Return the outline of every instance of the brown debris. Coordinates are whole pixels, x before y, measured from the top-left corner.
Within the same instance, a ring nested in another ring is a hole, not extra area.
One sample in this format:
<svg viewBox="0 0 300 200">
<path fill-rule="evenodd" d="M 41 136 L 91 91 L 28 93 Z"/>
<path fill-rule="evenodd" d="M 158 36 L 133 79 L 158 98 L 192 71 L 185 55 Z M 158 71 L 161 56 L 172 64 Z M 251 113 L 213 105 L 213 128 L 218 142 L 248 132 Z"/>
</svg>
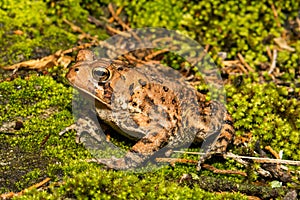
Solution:
<svg viewBox="0 0 300 200">
<path fill-rule="evenodd" d="M 276 44 L 282 49 L 292 52 L 293 52 L 296 50 L 292 47 L 290 47 L 285 39 L 281 37 L 277 37 L 279 38 L 275 38 L 273 39 Z"/>
<path fill-rule="evenodd" d="M 237 55 L 242 64 L 246 67 L 248 71 L 253 72 L 254 71 L 248 64 L 248 62 L 247 64 L 243 57 L 239 52 Z"/>
<path fill-rule="evenodd" d="M 269 151 L 276 159 L 281 159 L 278 153 L 273 149 L 272 148 L 271 146 L 266 146 L 265 149 Z"/>
<path fill-rule="evenodd" d="M 108 6 L 108 8 L 112 16 L 113 17 L 109 20 L 113 22 L 112 18 L 116 21 L 122 26 L 123 30 L 131 30 L 131 28 L 120 19 L 116 13 L 113 8 L 112 4 L 111 2 Z"/>
<path fill-rule="evenodd" d="M 30 186 L 30 187 L 23 190 L 17 193 L 11 192 L 3 194 L 0 195 L 0 199 L 10 199 L 17 196 L 23 195 L 26 191 L 31 190 L 35 188 L 39 188 L 47 183 L 52 179 L 49 178 L 47 178 L 42 181 L 34 185 Z"/>
<path fill-rule="evenodd" d="M 13 70 L 21 68 L 36 69 L 41 69 L 48 68 L 59 65 L 60 64 L 68 65 L 71 61 L 72 58 L 67 56 L 65 56 L 63 55 L 61 50 L 60 50 L 55 53 L 49 56 L 45 57 L 41 59 L 25 61 L 20 63 L 15 64 L 11 66 L 1 68 L 8 70 Z"/>
</svg>

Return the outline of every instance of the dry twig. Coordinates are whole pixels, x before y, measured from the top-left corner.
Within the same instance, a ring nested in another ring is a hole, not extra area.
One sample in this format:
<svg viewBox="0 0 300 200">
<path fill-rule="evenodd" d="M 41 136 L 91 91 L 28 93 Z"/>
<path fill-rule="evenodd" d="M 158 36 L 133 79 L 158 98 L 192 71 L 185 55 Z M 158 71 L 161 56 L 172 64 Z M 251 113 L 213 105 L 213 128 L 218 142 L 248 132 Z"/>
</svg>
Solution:
<svg viewBox="0 0 300 200">
<path fill-rule="evenodd" d="M 169 51 L 168 49 L 160 49 L 162 50 L 155 51 L 145 57 L 145 60 L 151 60 L 155 57 L 161 54 L 165 53 Z"/>
<path fill-rule="evenodd" d="M 236 155 L 232 153 L 229 153 L 222 155 L 226 158 L 234 158 L 247 159 L 252 160 L 259 163 L 265 163 L 282 164 L 286 164 L 291 165 L 300 166 L 300 161 L 286 160 L 275 159 L 269 158 L 254 157 L 246 156 L 242 156 Z M 176 151 L 173 152 L 178 153 L 188 154 L 199 155 L 204 155 L 204 153 L 194 152 Z"/>
<path fill-rule="evenodd" d="M 247 175 L 247 173 L 241 171 L 233 170 L 224 170 L 218 169 L 210 165 L 206 164 L 203 164 L 200 166 L 215 173 L 222 174 L 234 174 L 244 176 L 246 177 Z"/>
<path fill-rule="evenodd" d="M 272 56 L 273 57 L 269 46 L 266 47 L 267 54 L 270 60 L 272 60 Z"/>
<path fill-rule="evenodd" d="M 276 66 L 277 52 L 277 51 L 275 48 L 273 51 L 272 62 L 271 66 L 268 72 L 268 74 L 271 74 L 275 68 Z"/>
<path fill-rule="evenodd" d="M 218 169 L 210 165 L 206 164 L 203 164 L 200 166 L 215 173 L 222 174 L 235 174 L 245 176 L 247 176 L 248 175 L 244 172 L 233 170 L 224 170 Z M 167 162 L 171 164 L 173 167 L 175 164 L 176 163 L 185 163 L 198 165 L 198 161 L 186 159 L 172 158 L 156 158 L 156 161 L 159 162 Z"/>
<path fill-rule="evenodd" d="M 119 30 L 112 27 L 108 25 L 105 26 L 107 30 L 113 34 L 117 34 L 121 35 L 125 37 L 130 37 L 131 35 L 130 34 Z"/>
<path fill-rule="evenodd" d="M 239 52 L 237 55 L 242 64 L 248 69 L 248 71 L 252 72 L 255 71 L 251 68 L 253 67 L 250 67 L 246 61 L 245 61 L 243 57 Z"/>
<path fill-rule="evenodd" d="M 115 12 L 111 3 L 108 5 L 108 8 L 114 20 L 115 20 L 119 23 L 117 24 L 120 24 L 124 30 L 131 30 L 131 28 L 121 20 Z"/>
<path fill-rule="evenodd" d="M 272 148 L 271 146 L 266 146 L 265 149 L 269 151 L 276 159 L 281 159 L 278 153 L 273 149 Z"/>
<path fill-rule="evenodd" d="M 278 18 L 278 14 L 276 9 L 273 3 L 271 3 L 271 6 L 273 13 L 276 23 L 276 24 L 280 29 L 281 26 Z"/>
<path fill-rule="evenodd" d="M 115 16 L 119 16 L 123 9 L 122 5 L 121 7 L 119 7 L 115 13 L 114 17 Z M 110 23 L 114 23 L 112 22 L 116 19 L 112 16 L 108 21 Z"/>
</svg>

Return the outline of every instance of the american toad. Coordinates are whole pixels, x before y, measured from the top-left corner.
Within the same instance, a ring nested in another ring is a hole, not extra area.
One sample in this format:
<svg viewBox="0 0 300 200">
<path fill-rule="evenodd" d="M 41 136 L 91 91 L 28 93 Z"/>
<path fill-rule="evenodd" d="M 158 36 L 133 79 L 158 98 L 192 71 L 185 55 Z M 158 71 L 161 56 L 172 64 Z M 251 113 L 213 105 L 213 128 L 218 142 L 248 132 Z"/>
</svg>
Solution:
<svg viewBox="0 0 300 200">
<path fill-rule="evenodd" d="M 213 153 L 221 153 L 225 151 L 228 143 L 231 141 L 234 131 L 231 118 L 222 104 L 215 101 L 206 102 L 204 95 L 196 91 L 184 78 L 179 72 L 169 67 L 162 66 L 158 64 L 154 64 L 139 66 L 132 66 L 120 60 L 96 59 L 93 53 L 88 50 L 81 50 L 77 56 L 77 63 L 71 67 L 66 76 L 69 81 L 72 85 L 95 99 L 95 107 L 98 117 L 108 125 L 120 133 L 130 138 L 137 140 L 137 142 L 123 158 L 97 159 L 97 162 L 107 165 L 107 167 L 117 169 L 125 169 L 137 167 L 158 153 L 166 152 L 170 149 L 182 147 L 187 147 L 193 142 L 201 142 L 207 139 L 213 138 L 206 152 L 210 152 L 203 159 L 207 158 Z M 87 127 L 84 121 L 81 120 L 82 130 Z M 92 130 L 84 130 L 89 132 Z"/>
</svg>

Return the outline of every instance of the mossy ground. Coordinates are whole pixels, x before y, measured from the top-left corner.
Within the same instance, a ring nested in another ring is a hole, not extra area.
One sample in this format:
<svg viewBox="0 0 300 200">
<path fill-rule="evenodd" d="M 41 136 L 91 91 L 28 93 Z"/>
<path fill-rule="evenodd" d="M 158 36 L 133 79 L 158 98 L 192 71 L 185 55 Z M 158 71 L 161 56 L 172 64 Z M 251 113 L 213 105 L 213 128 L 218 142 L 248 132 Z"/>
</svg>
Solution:
<svg viewBox="0 0 300 200">
<path fill-rule="evenodd" d="M 300 160 L 299 138 L 300 120 L 299 93 L 300 73 L 300 35 L 299 26 L 295 23 L 299 7 L 299 1 L 278 1 L 273 4 L 269 1 L 230 1 L 226 3 L 219 1 L 204 1 L 200 2 L 163 0 L 165 1 L 127 1 L 122 3 L 115 1 L 119 5 L 125 5 L 125 10 L 132 27 L 156 26 L 179 30 L 195 39 L 204 45 L 211 45 L 210 53 L 220 67 L 223 68 L 215 54 L 221 51 L 227 52 L 229 59 L 235 59 L 240 52 L 255 72 L 243 75 L 229 75 L 226 87 L 228 100 L 227 106 L 234 119 L 238 135 L 253 134 L 249 144 L 249 151 L 253 151 L 255 142 L 259 139 L 263 147 L 269 145 L 277 151 L 283 150 L 285 159 Z M 247 199 L 239 193 L 225 193 L 217 194 L 179 183 L 181 176 L 187 173 L 212 176 L 241 183 L 247 179 L 237 175 L 226 176 L 214 174 L 205 170 L 198 173 L 193 165 L 178 165 L 174 168 L 168 166 L 156 172 L 137 174 L 102 170 L 100 166 L 83 161 L 91 155 L 80 145 L 75 143 L 73 131 L 61 136 L 57 135 L 63 128 L 73 123 L 72 108 L 72 91 L 63 78 L 65 70 L 59 68 L 49 70 L 48 75 L 32 72 L 30 76 L 20 77 L 12 81 L 1 81 L 0 86 L 0 122 L 1 126 L 0 139 L 0 192 L 19 191 L 47 177 L 51 178 L 52 183 L 48 190 L 32 190 L 19 198 L 24 199 L 35 199 L 82 198 L 124 199 L 128 198 L 143 199 L 165 198 L 170 199 Z M 108 37 L 103 29 L 97 27 L 87 21 L 88 14 L 100 18 L 106 15 L 108 1 L 95 2 L 87 0 L 39 1 L 0 1 L 0 65 L 4 66 L 30 59 L 39 58 L 53 53 L 59 50 L 73 47 L 84 42 L 64 21 L 65 19 L 81 27 L 84 31 L 101 39 Z M 280 87 L 263 67 L 272 62 L 267 54 L 267 48 L 277 48 L 273 39 L 284 35 L 293 52 L 283 49 L 278 50 L 277 69 L 281 73 L 276 79 L 280 81 Z M 244 167 L 230 160 L 226 161 L 215 159 L 210 163 L 219 168 L 247 171 Z M 7 123 L 17 121 L 20 127 L 10 127 Z M 272 5 L 278 12 L 275 18 Z M 0 78 L 7 77 L 9 74 L 1 74 Z M 235 152 L 243 152 L 238 147 Z"/>
</svg>

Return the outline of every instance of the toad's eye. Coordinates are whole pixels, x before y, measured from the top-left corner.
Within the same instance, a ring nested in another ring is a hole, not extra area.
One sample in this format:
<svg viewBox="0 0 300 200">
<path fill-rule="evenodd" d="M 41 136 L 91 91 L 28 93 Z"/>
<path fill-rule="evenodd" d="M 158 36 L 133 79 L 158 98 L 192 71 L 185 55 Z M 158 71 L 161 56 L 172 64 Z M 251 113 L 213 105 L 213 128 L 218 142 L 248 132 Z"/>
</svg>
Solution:
<svg viewBox="0 0 300 200">
<path fill-rule="evenodd" d="M 111 76 L 111 75 L 110 71 L 105 68 L 101 67 L 96 67 L 98 68 L 94 68 L 92 71 L 93 78 L 100 83 L 104 83 L 109 80 L 109 79 Z"/>
</svg>

